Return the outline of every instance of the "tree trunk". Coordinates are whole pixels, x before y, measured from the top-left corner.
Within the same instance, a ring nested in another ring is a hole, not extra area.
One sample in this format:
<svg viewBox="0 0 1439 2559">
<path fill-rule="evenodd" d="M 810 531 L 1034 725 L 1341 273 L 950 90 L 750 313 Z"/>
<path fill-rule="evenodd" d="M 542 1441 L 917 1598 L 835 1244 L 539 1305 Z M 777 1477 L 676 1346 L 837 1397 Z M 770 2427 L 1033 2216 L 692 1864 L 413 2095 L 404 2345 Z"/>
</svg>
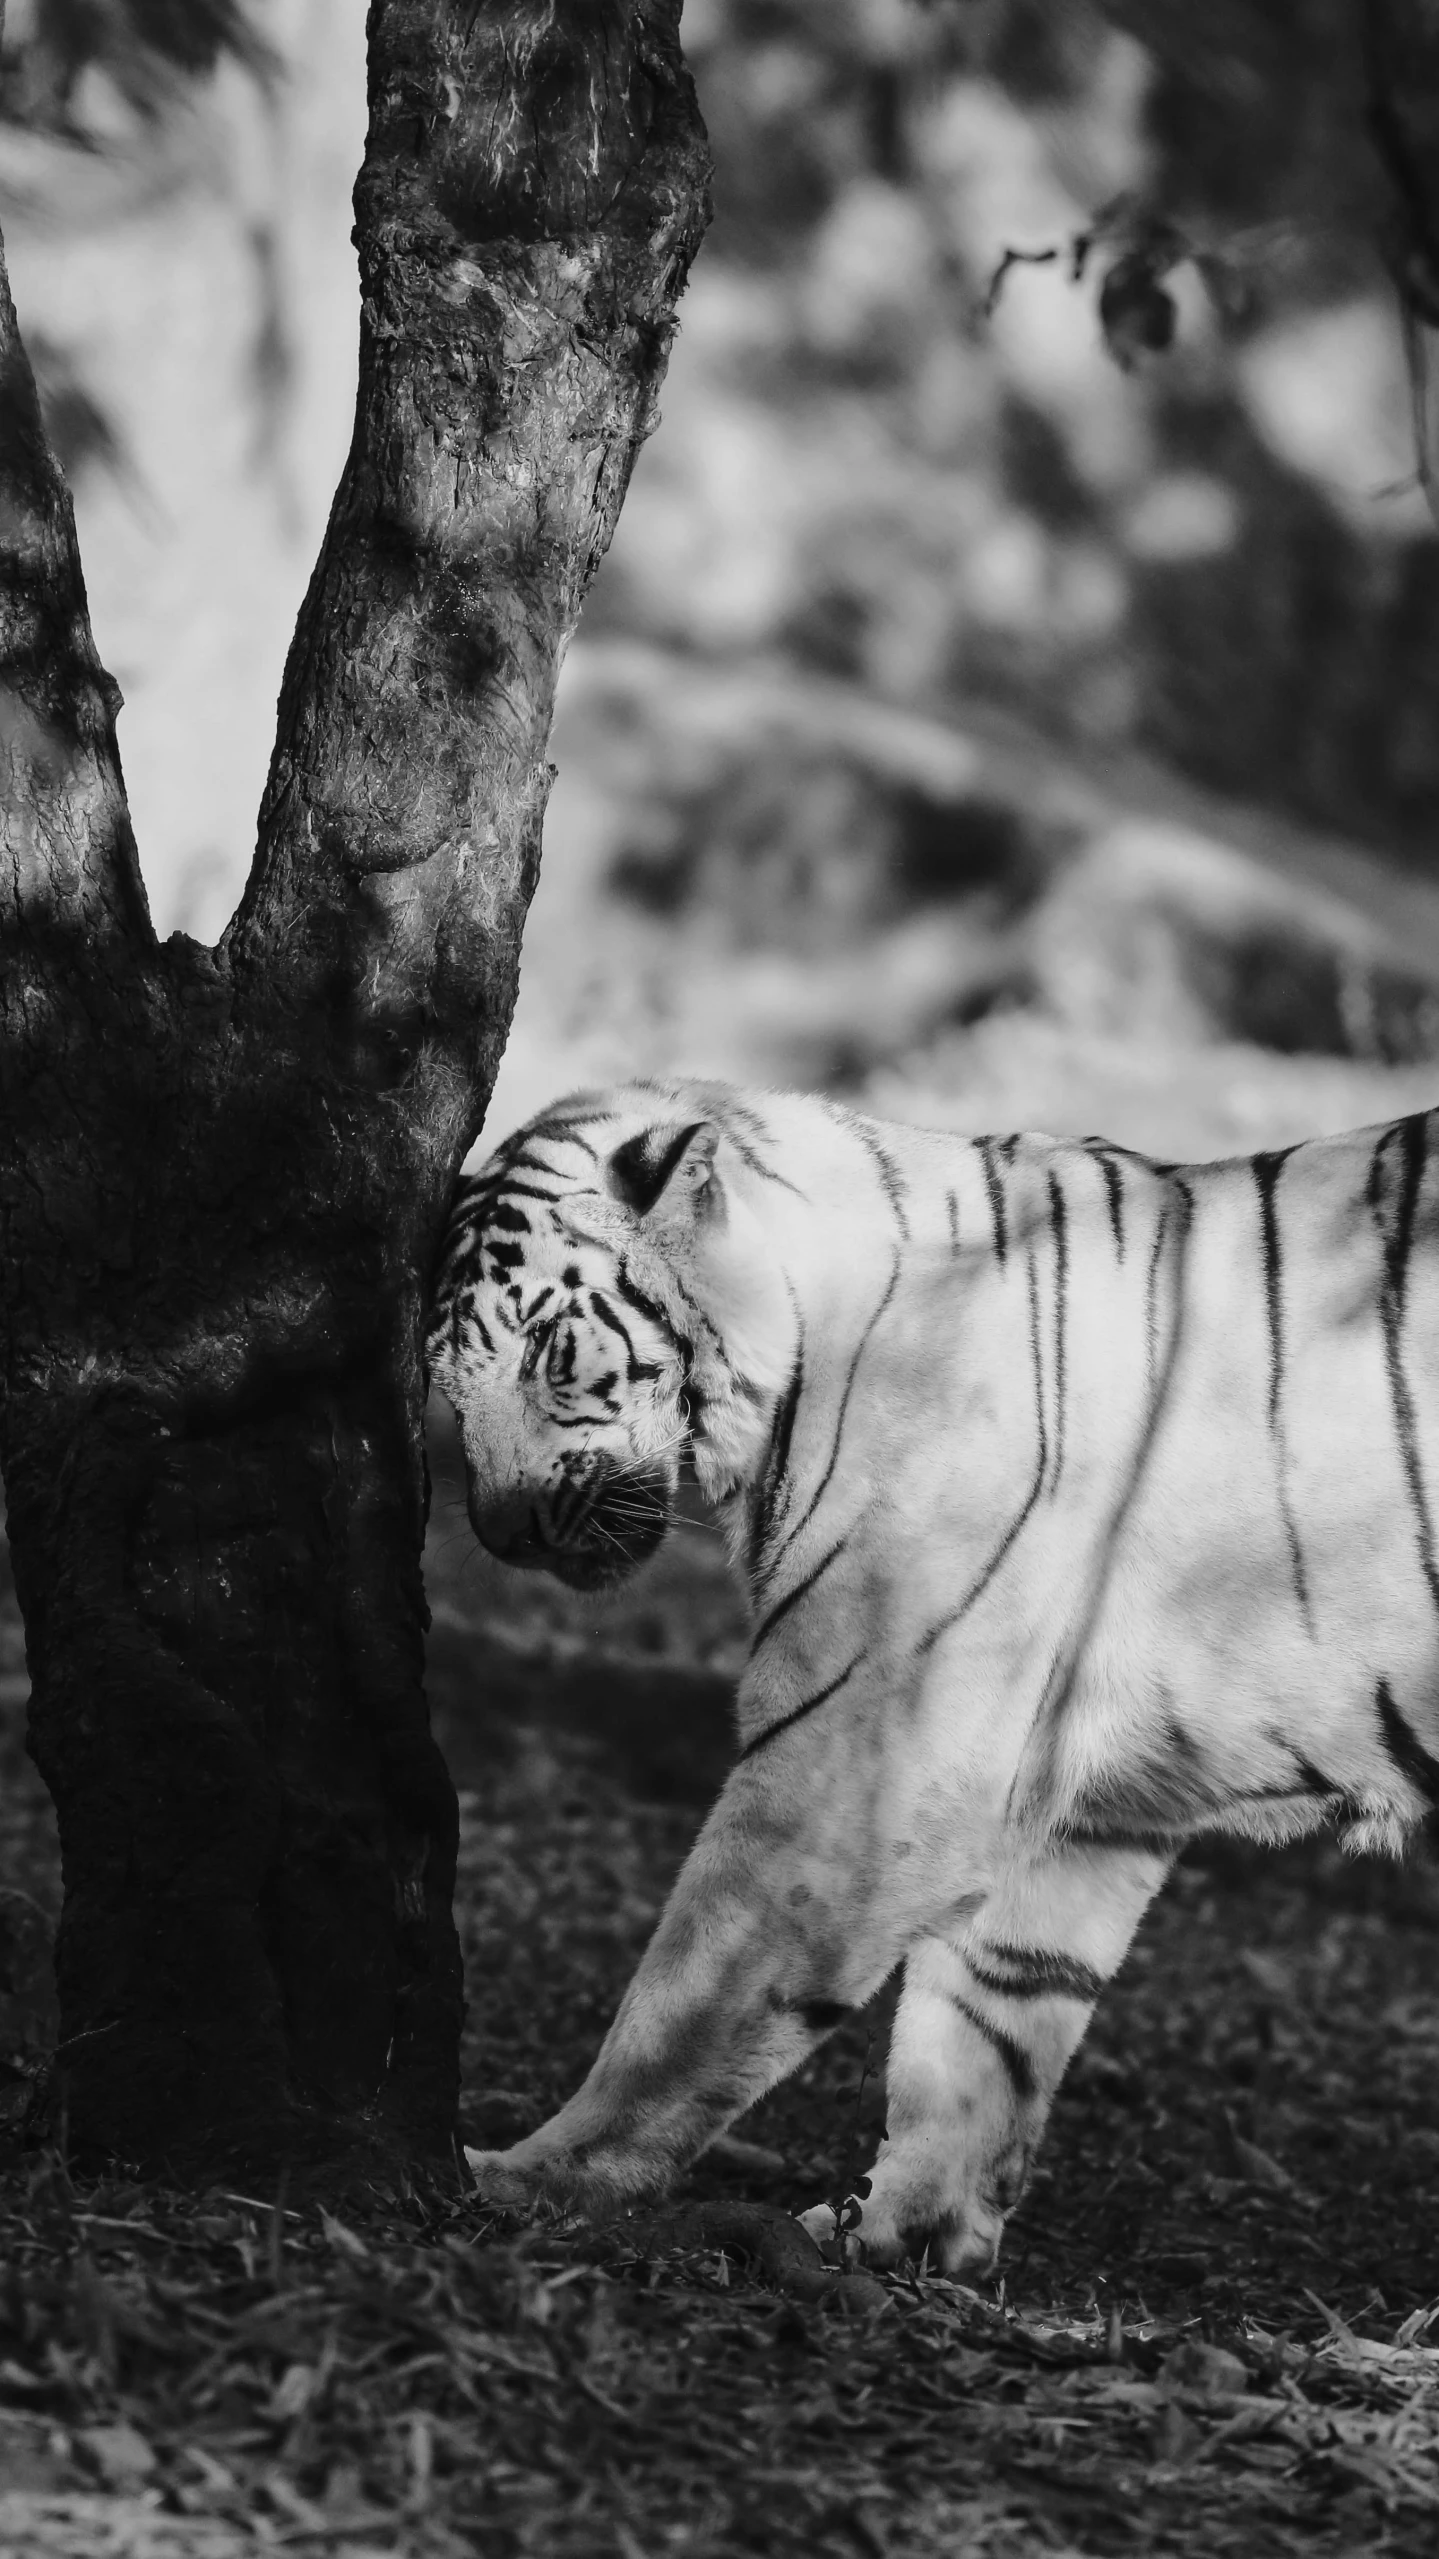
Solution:
<svg viewBox="0 0 1439 2559">
<path fill-rule="evenodd" d="M 216 951 L 151 932 L 114 745 L 118 697 L 92 651 L 69 500 L 45 444 L 7 290 L 0 305 L 0 746 L 8 760 L 0 870 L 0 1450 L 33 1685 L 31 1747 L 57 1804 L 65 1867 L 57 2086 L 73 2145 L 155 2166 L 446 2152 L 454 2136 L 462 1982 L 451 1910 L 457 1811 L 423 1698 L 421 1299 L 454 1175 L 481 1122 L 508 1025 L 549 777 L 545 756 L 558 665 L 653 414 L 677 297 L 707 217 L 705 139 L 679 54 L 675 0 L 376 0 L 370 11 L 370 136 L 355 199 L 364 307 L 355 439 L 289 657 L 254 869 L 240 911 Z"/>
</svg>

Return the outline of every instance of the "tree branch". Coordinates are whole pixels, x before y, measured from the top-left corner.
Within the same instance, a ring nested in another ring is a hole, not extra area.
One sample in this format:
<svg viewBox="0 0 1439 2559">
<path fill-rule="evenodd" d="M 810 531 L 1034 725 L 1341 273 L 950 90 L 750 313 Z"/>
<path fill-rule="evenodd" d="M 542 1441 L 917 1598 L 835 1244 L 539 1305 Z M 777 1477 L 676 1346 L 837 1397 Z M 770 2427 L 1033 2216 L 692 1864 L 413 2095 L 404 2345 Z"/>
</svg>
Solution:
<svg viewBox="0 0 1439 2559">
<path fill-rule="evenodd" d="M 0 874 L 0 927 L 25 925 L 12 965 L 35 959 L 56 932 L 80 932 L 92 950 L 122 938 L 134 949 L 153 949 L 153 937 L 127 809 L 115 735 L 120 691 L 99 663 L 92 640 L 70 497 L 45 435 L 31 370 L 23 348 L 0 247 Z"/>
<path fill-rule="evenodd" d="M 678 0 L 380 0 L 370 15 L 370 135 L 355 198 L 363 296 L 360 384 L 353 446 L 289 658 L 254 870 L 226 944 L 245 979 L 287 1008 L 323 998 L 360 1054 L 413 1065 L 430 1087 L 422 1119 L 447 1140 L 489 1089 L 508 1023 L 479 1000 L 498 980 L 496 939 L 514 951 L 537 869 L 555 679 L 586 588 L 608 544 L 638 447 L 651 426 L 678 296 L 707 219 L 708 146 L 677 44 Z"/>
</svg>

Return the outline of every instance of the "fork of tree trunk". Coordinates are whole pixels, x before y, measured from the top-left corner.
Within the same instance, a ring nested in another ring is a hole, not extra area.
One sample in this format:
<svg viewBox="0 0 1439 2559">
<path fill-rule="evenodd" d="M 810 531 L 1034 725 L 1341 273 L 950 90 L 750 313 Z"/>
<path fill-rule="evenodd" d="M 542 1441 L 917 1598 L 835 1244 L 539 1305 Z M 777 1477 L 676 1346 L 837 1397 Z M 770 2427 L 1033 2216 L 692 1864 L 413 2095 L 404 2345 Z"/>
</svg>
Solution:
<svg viewBox="0 0 1439 2559">
<path fill-rule="evenodd" d="M 0 1452 L 33 1687 L 30 1746 L 58 1807 L 66 1886 L 57 1955 L 62 2021 L 51 2108 L 74 2150 L 163 2165 L 445 2158 L 454 2140 L 463 1984 L 452 1913 L 457 1800 L 429 1728 L 424 1688 L 422 1296 L 456 1170 L 481 1123 L 508 1026 L 550 775 L 545 757 L 559 662 L 653 418 L 678 296 L 707 219 L 708 149 L 677 41 L 678 0 L 597 0 L 553 10 L 522 0 L 381 0 L 370 12 L 370 137 L 355 194 L 363 318 L 355 437 L 290 652 L 251 880 L 218 948 L 151 931 L 114 737 L 119 695 L 93 650 L 69 497 L 46 443 L 8 289 L 0 306 L 0 713 L 7 767 L 0 884 L 0 1311 L 4 1353 Z"/>
</svg>

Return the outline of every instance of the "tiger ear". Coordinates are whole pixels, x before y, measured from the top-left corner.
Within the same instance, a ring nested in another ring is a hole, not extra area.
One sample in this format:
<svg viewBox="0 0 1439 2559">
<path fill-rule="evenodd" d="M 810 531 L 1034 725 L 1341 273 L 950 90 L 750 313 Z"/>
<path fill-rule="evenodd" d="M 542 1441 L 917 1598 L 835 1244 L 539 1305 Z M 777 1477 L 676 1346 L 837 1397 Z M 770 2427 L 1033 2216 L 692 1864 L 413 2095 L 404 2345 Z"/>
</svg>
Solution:
<svg viewBox="0 0 1439 2559">
<path fill-rule="evenodd" d="M 708 1211 L 718 1195 L 713 1166 L 720 1133 L 714 1122 L 700 1121 L 681 1127 L 666 1123 L 643 1130 L 621 1144 L 610 1158 L 607 1170 L 610 1192 L 636 1215 L 646 1217 L 662 1205 L 667 1214 Z"/>
</svg>

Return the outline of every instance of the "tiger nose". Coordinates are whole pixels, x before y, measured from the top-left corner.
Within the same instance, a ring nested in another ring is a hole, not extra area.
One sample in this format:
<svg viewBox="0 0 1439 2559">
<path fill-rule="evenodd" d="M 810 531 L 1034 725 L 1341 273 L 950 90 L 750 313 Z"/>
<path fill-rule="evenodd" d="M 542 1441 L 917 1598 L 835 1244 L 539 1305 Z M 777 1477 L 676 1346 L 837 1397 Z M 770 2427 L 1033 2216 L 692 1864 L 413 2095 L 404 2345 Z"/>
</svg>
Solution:
<svg viewBox="0 0 1439 2559">
<path fill-rule="evenodd" d="M 530 1560 L 544 1549 L 537 1533 L 532 1509 L 528 1503 L 497 1501 L 481 1502 L 472 1486 L 467 1496 L 467 1509 L 471 1525 L 480 1544 L 498 1560 L 514 1563 Z"/>
</svg>

